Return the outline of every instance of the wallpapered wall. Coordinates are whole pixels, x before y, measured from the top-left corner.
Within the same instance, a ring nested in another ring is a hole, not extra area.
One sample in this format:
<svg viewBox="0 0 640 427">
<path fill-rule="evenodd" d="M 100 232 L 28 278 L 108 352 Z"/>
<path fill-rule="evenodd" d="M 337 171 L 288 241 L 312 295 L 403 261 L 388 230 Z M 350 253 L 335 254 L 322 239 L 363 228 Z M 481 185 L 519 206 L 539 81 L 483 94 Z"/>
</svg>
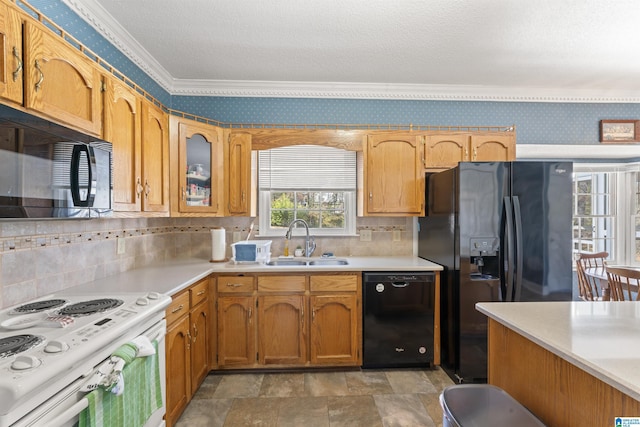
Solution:
<svg viewBox="0 0 640 427">
<path fill-rule="evenodd" d="M 349 100 L 343 99 L 234 98 L 227 97 L 171 96 L 71 10 L 59 0 L 30 0 L 31 4 L 166 105 L 179 110 L 225 122 L 240 123 L 336 123 L 417 124 L 475 126 L 500 126 L 517 125 L 517 144 L 598 144 L 599 119 L 640 119 L 640 104 L 595 103 L 482 102 L 460 101 Z"/>
</svg>

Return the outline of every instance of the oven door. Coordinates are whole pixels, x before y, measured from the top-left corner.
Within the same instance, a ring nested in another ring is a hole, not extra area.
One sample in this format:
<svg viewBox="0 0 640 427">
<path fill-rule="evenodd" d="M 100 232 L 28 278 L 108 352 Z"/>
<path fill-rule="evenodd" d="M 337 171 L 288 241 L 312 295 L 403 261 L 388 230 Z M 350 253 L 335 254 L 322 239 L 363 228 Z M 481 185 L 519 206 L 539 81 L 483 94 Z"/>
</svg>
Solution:
<svg viewBox="0 0 640 427">
<path fill-rule="evenodd" d="M 53 397 L 11 426 L 12 427 L 69 427 L 77 425 L 79 414 L 89 405 L 84 392 L 80 391 L 81 388 L 94 372 L 106 359 L 104 359 L 95 365 L 91 371 L 84 374 L 79 379 L 68 385 Z M 164 421 L 166 398 L 165 342 L 166 322 L 164 319 L 141 334 L 148 337 L 150 341 L 158 340 L 158 360 L 160 372 L 163 407 L 155 411 L 146 423 L 144 427 L 153 427 L 164 426 Z M 120 345 L 131 340 L 125 339 Z"/>
</svg>

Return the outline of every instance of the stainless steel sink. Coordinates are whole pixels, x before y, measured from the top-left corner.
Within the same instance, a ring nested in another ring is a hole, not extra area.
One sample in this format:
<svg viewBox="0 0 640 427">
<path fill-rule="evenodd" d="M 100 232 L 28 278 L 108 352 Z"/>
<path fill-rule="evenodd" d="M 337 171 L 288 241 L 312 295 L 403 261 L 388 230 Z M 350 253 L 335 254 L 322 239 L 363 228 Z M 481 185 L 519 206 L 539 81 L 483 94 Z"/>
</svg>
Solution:
<svg viewBox="0 0 640 427">
<path fill-rule="evenodd" d="M 327 265 L 331 266 L 333 265 L 337 266 L 342 265 L 348 265 L 348 261 L 344 259 L 316 259 L 308 262 L 309 265 Z"/>
<path fill-rule="evenodd" d="M 266 263 L 266 265 L 271 266 L 305 266 L 307 265 L 307 261 L 303 260 L 287 259 L 275 259 L 277 260 L 272 260 Z"/>
<path fill-rule="evenodd" d="M 344 259 L 329 258 L 307 259 L 284 259 L 280 258 L 269 261 L 265 264 L 268 266 L 334 266 L 349 265 L 348 261 Z"/>
</svg>

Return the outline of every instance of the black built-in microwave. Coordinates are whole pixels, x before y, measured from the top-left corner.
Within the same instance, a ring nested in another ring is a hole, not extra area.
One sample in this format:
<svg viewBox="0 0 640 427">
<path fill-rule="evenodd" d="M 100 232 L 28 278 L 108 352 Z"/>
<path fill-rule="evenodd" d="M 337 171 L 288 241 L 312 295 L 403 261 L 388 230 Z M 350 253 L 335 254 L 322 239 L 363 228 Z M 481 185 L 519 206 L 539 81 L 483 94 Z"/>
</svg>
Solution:
<svg viewBox="0 0 640 427">
<path fill-rule="evenodd" d="M 111 144 L 90 136 L 0 104 L 0 219 L 81 218 L 92 218 L 110 216 L 112 211 L 112 153 Z"/>
</svg>

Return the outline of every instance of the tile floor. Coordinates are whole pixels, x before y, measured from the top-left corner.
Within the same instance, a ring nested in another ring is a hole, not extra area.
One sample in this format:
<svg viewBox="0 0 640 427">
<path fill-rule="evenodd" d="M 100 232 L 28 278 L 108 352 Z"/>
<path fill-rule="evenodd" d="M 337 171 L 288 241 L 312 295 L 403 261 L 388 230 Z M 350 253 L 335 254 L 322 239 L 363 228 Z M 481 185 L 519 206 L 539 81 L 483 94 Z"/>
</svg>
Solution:
<svg viewBox="0 0 640 427">
<path fill-rule="evenodd" d="M 454 382 L 439 368 L 432 370 L 427 369 L 377 370 L 326 372 L 322 371 L 285 373 L 213 373 L 208 376 L 177 423 L 177 427 L 296 426 L 358 427 L 391 426 L 397 427 L 442 426 L 442 411 L 439 404 L 438 397 L 443 388 Z"/>
</svg>

